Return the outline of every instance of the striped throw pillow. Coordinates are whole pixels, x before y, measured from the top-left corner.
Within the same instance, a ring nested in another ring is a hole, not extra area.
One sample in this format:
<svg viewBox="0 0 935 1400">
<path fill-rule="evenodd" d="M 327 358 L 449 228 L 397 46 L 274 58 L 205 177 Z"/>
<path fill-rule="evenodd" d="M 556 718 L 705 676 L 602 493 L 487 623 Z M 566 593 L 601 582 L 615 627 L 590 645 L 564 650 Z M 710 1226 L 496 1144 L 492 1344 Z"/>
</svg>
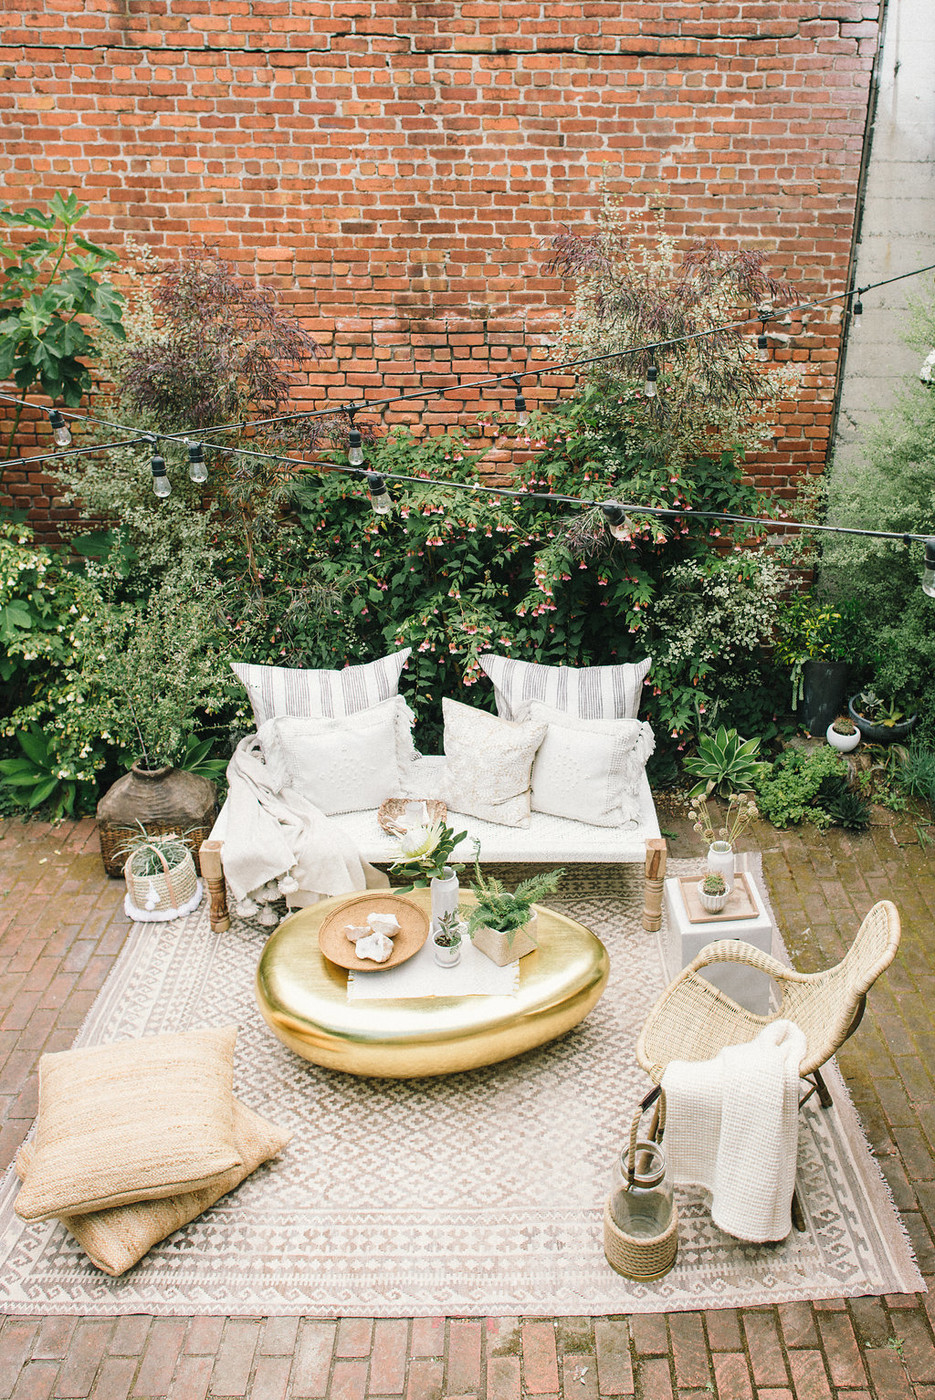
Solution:
<svg viewBox="0 0 935 1400">
<path fill-rule="evenodd" d="M 251 702 L 257 727 L 274 718 L 319 716 L 344 717 L 372 707 L 397 695 L 400 674 L 411 652 L 411 648 L 405 648 L 373 662 L 345 667 L 340 670 L 317 670 L 232 663 L 232 669 L 246 689 Z"/>
<path fill-rule="evenodd" d="M 638 662 L 594 667 L 548 666 L 490 654 L 480 656 L 480 665 L 494 684 L 497 709 L 500 718 L 516 722 L 529 718 L 529 702 L 539 701 L 553 709 L 581 719 L 637 719 L 643 681 L 651 667 L 651 657 Z"/>
</svg>

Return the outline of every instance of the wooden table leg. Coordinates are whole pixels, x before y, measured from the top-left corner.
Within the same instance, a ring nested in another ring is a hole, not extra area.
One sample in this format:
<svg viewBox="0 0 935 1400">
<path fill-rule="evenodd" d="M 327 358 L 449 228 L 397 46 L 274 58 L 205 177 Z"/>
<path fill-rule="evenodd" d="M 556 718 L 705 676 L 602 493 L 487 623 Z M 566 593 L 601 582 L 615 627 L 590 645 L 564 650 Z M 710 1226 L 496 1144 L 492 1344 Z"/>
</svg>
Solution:
<svg viewBox="0 0 935 1400">
<path fill-rule="evenodd" d="M 222 843 L 215 840 L 206 840 L 201 845 L 199 854 L 202 875 L 209 894 L 210 902 L 210 925 L 213 932 L 225 932 L 231 927 L 227 899 L 227 893 L 221 858 Z"/>
<path fill-rule="evenodd" d="M 667 845 L 664 838 L 649 838 L 646 843 L 646 851 L 644 889 L 644 907 L 642 915 L 642 925 L 646 931 L 658 931 L 661 926 L 661 913 L 667 854 Z"/>
</svg>

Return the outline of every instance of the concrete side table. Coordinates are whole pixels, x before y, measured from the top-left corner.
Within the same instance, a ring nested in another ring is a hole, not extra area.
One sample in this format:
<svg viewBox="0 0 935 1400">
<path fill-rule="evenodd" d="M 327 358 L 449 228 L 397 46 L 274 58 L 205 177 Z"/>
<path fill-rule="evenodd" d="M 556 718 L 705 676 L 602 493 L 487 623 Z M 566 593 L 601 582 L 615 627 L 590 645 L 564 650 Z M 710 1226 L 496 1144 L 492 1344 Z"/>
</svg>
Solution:
<svg viewBox="0 0 935 1400">
<path fill-rule="evenodd" d="M 757 913 L 750 919 L 718 920 L 693 923 L 689 921 L 678 878 L 666 878 L 664 886 L 664 905 L 666 916 L 666 933 L 662 952 L 667 975 L 670 982 L 707 945 L 718 940 L 732 938 L 751 944 L 768 953 L 773 952 L 773 926 L 758 887 L 751 874 L 747 872 Z M 726 963 L 705 969 L 701 975 L 737 1002 L 756 1014 L 767 1015 L 770 1010 L 771 979 L 763 972 L 738 964 Z"/>
</svg>

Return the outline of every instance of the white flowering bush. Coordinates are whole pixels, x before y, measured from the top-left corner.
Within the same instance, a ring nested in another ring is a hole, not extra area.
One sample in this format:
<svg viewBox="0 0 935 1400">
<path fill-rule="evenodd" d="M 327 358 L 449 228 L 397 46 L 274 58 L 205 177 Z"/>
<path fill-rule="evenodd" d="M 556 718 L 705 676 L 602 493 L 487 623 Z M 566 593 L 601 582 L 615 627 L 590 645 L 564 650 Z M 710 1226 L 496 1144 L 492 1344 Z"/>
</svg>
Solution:
<svg viewBox="0 0 935 1400">
<path fill-rule="evenodd" d="M 651 678 L 653 690 L 679 689 L 685 713 L 676 717 L 687 728 L 695 721 L 702 729 L 719 717 L 766 736 L 772 716 L 771 707 L 779 703 L 781 694 L 766 684 L 772 676 L 768 653 L 780 601 L 789 584 L 789 571 L 765 554 L 746 551 L 704 561 L 690 559 L 667 570 L 647 619 L 655 632 Z"/>
</svg>

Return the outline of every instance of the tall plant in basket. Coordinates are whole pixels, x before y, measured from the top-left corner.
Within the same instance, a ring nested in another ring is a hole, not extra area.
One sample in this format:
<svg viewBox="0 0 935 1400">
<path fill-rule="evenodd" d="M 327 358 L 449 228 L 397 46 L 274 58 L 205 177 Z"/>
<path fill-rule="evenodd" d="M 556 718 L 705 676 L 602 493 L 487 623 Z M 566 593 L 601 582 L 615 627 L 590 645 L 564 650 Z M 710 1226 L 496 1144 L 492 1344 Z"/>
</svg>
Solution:
<svg viewBox="0 0 935 1400">
<path fill-rule="evenodd" d="M 83 600 L 83 644 L 76 688 L 82 696 L 81 723 L 110 738 L 128 770 L 97 804 L 102 853 L 109 874 L 121 874 L 117 849 L 140 823 L 151 834 L 190 830 L 195 848 L 207 837 L 216 813 L 216 789 L 208 778 L 180 767 L 194 742 L 199 716 L 218 711 L 230 695 L 227 660 L 222 652 L 212 587 L 183 566 L 167 573 L 145 602 L 119 600 L 110 588 L 89 583 Z"/>
</svg>

